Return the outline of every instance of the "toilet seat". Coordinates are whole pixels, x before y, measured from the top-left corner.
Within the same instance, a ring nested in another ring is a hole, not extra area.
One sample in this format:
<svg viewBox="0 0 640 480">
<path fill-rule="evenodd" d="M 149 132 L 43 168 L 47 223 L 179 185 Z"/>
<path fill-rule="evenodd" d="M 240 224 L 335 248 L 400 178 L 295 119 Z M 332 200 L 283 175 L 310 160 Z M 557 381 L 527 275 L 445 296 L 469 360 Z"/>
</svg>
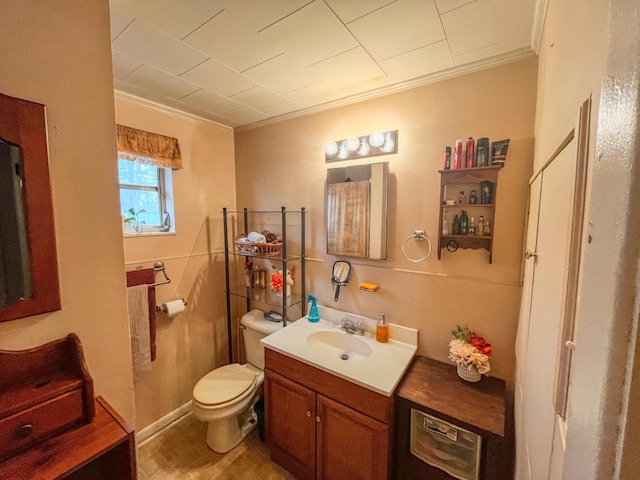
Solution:
<svg viewBox="0 0 640 480">
<path fill-rule="evenodd" d="M 195 401 L 205 407 L 213 408 L 220 407 L 229 403 L 243 398 L 252 393 L 257 380 L 257 373 L 242 365 L 238 364 L 230 364 L 218 368 L 207 374 L 198 381 L 193 390 L 193 397 Z"/>
</svg>

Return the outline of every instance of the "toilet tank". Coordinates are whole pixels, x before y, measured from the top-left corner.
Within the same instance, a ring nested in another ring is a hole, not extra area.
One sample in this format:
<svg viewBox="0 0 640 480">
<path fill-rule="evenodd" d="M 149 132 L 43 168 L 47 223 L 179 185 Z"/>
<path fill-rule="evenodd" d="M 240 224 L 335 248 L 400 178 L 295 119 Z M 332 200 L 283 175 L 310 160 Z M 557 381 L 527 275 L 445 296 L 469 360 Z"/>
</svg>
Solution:
<svg viewBox="0 0 640 480">
<path fill-rule="evenodd" d="M 248 363 L 264 371 L 264 348 L 260 342 L 261 339 L 282 328 L 282 322 L 275 322 L 265 319 L 264 312 L 258 309 L 254 309 L 244 315 L 241 319 L 241 324 L 246 327 L 243 331 L 244 346 Z"/>
</svg>

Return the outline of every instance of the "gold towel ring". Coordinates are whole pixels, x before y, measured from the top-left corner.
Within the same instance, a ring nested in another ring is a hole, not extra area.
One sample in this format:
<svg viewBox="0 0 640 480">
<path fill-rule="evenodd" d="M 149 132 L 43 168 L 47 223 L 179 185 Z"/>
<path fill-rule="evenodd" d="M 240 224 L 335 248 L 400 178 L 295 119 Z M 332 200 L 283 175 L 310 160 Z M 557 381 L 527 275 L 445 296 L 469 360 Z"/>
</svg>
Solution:
<svg viewBox="0 0 640 480">
<path fill-rule="evenodd" d="M 408 236 L 403 243 L 401 248 L 402 252 L 406 259 L 414 263 L 418 263 L 423 261 L 427 259 L 431 255 L 432 251 L 432 243 L 426 235 L 424 231 L 420 230 L 416 230 L 414 233 Z M 411 239 L 422 240 L 426 240 L 428 245 L 428 250 L 427 254 L 423 257 L 419 259 L 415 259 L 408 257 L 405 251 L 405 244 Z"/>
</svg>

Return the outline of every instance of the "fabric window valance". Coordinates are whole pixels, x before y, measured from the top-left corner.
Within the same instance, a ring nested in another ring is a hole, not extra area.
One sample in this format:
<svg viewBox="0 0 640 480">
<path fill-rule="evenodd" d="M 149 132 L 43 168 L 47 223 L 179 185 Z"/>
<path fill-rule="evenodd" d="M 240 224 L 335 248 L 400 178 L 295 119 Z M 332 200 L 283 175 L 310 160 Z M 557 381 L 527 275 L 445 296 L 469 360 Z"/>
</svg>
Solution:
<svg viewBox="0 0 640 480">
<path fill-rule="evenodd" d="M 183 168 L 180 147 L 177 139 L 121 125 L 117 125 L 117 148 L 119 152 L 119 158 L 140 163 L 178 170 Z"/>
</svg>

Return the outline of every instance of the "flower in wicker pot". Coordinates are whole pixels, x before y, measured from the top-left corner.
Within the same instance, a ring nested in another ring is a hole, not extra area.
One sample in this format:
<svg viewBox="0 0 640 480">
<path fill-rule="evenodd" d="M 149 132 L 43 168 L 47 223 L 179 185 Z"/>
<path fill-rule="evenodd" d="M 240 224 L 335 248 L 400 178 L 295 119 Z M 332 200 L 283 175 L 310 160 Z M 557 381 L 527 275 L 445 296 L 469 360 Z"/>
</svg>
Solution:
<svg viewBox="0 0 640 480">
<path fill-rule="evenodd" d="M 482 337 L 478 336 L 466 326 L 462 327 L 458 325 L 456 329 L 452 331 L 452 339 L 449 344 L 449 359 L 457 365 L 457 373 L 463 379 L 470 382 L 479 382 L 482 374 L 488 375 L 490 368 L 489 358 L 492 353 L 492 346 L 485 341 Z"/>
</svg>

